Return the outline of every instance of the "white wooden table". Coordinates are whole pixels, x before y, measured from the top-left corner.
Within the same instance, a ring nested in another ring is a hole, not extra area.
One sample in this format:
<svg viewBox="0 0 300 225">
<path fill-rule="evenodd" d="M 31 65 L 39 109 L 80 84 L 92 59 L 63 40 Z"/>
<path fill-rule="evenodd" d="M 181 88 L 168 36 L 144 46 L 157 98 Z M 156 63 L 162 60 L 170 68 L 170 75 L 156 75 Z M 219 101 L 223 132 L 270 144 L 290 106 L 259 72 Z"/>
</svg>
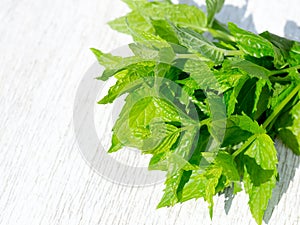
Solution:
<svg viewBox="0 0 300 225">
<path fill-rule="evenodd" d="M 39 224 L 64 225 L 113 225 L 117 224 L 132 225 L 205 225 L 209 224 L 220 225 L 255 224 L 247 206 L 247 196 L 241 192 L 232 201 L 231 207 L 224 206 L 224 195 L 215 198 L 214 219 L 210 220 L 206 204 L 203 200 L 191 201 L 173 208 L 155 209 L 163 192 L 164 185 L 160 183 L 143 187 L 136 187 L 121 185 L 99 176 L 84 159 L 75 138 L 73 120 L 73 109 L 77 89 L 84 74 L 95 61 L 94 57 L 88 49 L 93 46 L 108 52 L 130 42 L 130 38 L 111 30 L 105 23 L 110 20 L 123 14 L 129 10 L 120 0 L 44 0 L 40 1 L 28 0 L 0 0 L 0 162 L 0 225 L 35 225 Z M 300 40 L 300 23 L 299 0 L 254 0 L 248 1 L 230 0 L 219 16 L 223 20 L 236 22 L 244 28 L 259 32 L 266 30 Z M 300 173 L 299 169 L 300 157 L 296 157 L 277 142 L 281 164 L 279 168 L 281 179 L 275 190 L 267 215 L 268 224 L 285 225 L 300 225 Z M 111 169 L 107 163 L 107 170 Z"/>
</svg>

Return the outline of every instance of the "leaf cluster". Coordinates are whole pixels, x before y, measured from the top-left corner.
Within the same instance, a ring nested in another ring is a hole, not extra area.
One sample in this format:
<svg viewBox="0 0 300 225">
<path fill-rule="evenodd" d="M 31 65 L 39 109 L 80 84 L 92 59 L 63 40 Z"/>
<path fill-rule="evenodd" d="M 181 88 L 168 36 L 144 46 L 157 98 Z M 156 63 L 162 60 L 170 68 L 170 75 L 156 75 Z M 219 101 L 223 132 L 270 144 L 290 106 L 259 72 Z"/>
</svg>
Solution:
<svg viewBox="0 0 300 225">
<path fill-rule="evenodd" d="M 242 182 L 249 197 L 249 204 L 251 212 L 257 223 L 261 223 L 278 176 L 277 167 L 278 161 L 274 141 L 277 136 L 296 154 L 300 154 L 300 43 L 277 36 L 268 32 L 257 34 L 244 30 L 232 23 L 224 25 L 213 16 L 221 10 L 225 0 L 207 0 L 207 15 L 196 7 L 183 4 L 173 4 L 169 1 L 124 0 L 133 11 L 109 23 L 114 30 L 131 35 L 134 41 L 129 47 L 134 54 L 129 57 L 121 57 L 103 53 L 99 50 L 92 49 L 100 64 L 105 67 L 103 74 L 97 79 L 105 81 L 111 77 L 115 77 L 117 81 L 109 90 L 107 95 L 99 101 L 99 105 L 111 103 L 118 97 L 126 93 L 125 104 L 113 128 L 112 142 L 109 152 L 115 152 L 126 146 L 137 148 L 143 153 L 152 155 L 148 169 L 167 171 L 164 194 L 157 207 L 171 206 L 191 199 L 204 198 L 208 203 L 211 217 L 213 210 L 213 196 L 222 192 L 227 188 L 233 188 L 235 193 L 241 190 Z"/>
</svg>

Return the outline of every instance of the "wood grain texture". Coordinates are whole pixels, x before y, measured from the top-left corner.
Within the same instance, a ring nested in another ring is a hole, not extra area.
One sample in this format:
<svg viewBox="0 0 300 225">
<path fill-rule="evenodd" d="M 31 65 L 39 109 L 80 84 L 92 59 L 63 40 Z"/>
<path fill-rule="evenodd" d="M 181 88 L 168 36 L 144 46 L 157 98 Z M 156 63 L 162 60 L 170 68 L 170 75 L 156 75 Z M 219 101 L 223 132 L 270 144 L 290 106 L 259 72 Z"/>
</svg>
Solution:
<svg viewBox="0 0 300 225">
<path fill-rule="evenodd" d="M 230 202 L 224 203 L 224 195 L 215 198 L 214 219 L 210 220 L 206 204 L 203 200 L 191 201 L 173 208 L 155 209 L 163 192 L 164 184 L 136 188 L 113 183 L 95 173 L 83 159 L 75 139 L 73 127 L 73 106 L 77 88 L 85 72 L 95 61 L 89 47 L 96 47 L 105 51 L 110 51 L 117 47 L 130 42 L 129 38 L 109 29 L 106 22 L 127 12 L 128 8 L 119 0 L 45 0 L 41 1 L 27 0 L 1 0 L 0 5 L 0 134 L 0 225 L 44 224 L 67 225 L 116 225 L 182 225 L 207 224 L 220 225 L 255 224 L 247 206 L 247 196 L 241 192 Z M 230 0 L 218 17 L 225 20 L 235 22 L 245 28 L 260 32 L 267 29 L 275 33 L 300 40 L 300 15 L 298 11 L 298 0 L 267 0 L 263 1 L 255 0 L 248 1 Z M 279 170 L 281 179 L 274 191 L 271 205 L 266 214 L 269 225 L 300 225 L 300 182 L 299 159 L 279 142 L 276 143 L 280 160 Z"/>
</svg>

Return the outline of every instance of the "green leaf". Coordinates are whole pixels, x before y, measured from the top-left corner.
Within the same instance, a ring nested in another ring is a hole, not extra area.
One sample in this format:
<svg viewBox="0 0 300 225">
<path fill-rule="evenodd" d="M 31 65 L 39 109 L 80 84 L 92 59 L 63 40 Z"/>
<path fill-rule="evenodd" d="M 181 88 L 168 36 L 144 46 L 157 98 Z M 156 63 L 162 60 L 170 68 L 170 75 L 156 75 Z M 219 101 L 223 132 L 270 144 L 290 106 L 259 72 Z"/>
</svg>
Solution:
<svg viewBox="0 0 300 225">
<path fill-rule="evenodd" d="M 149 45 L 145 45 L 144 42 L 136 42 L 138 43 L 133 43 L 129 44 L 129 47 L 134 54 L 136 56 L 141 58 L 145 60 L 154 59 L 158 60 L 159 52 L 159 50 L 153 48 L 153 46 Z"/>
<path fill-rule="evenodd" d="M 132 34 L 132 31 L 144 31 L 148 33 L 154 34 L 155 32 L 150 20 L 165 20 L 167 19 L 177 25 L 184 27 L 190 27 L 195 29 L 201 31 L 206 27 L 206 16 L 201 10 L 196 7 L 183 4 L 179 4 L 175 5 L 163 2 L 152 2 L 144 3 L 144 1 L 138 1 L 136 4 L 134 1 L 126 0 L 127 4 L 134 10 L 125 16 L 124 16 L 108 23 L 111 27 L 111 28 L 123 33 Z"/>
<path fill-rule="evenodd" d="M 164 63 L 157 63 L 154 69 L 155 76 L 158 77 L 166 77 L 167 80 L 169 78 L 167 78 L 169 74 L 169 73 L 173 73 L 170 71 L 172 71 L 175 73 L 171 75 L 175 78 L 176 76 L 176 72 L 172 66 L 168 64 Z"/>
<path fill-rule="evenodd" d="M 206 27 L 207 21 L 205 14 L 197 7 L 184 4 L 174 4 L 176 5 L 165 3 L 160 3 L 157 2 L 153 3 L 149 3 L 143 7 L 139 9 L 140 13 L 146 18 L 154 20 L 167 20 L 173 23 L 178 26 L 183 27 L 187 27 L 201 31 Z"/>
<path fill-rule="evenodd" d="M 274 52 L 273 45 L 267 40 L 260 36 L 254 34 L 248 31 L 246 31 L 237 27 L 236 25 L 232 23 L 228 23 L 229 31 L 233 34 L 236 39 L 237 44 L 240 49 L 247 54 L 248 54 L 254 57 L 259 58 L 266 56 L 269 56 L 274 57 Z"/>
<path fill-rule="evenodd" d="M 116 152 L 116 151 L 120 150 L 123 146 L 121 142 L 119 140 L 115 134 L 113 134 L 112 139 L 112 143 L 108 151 L 108 153 Z"/>
<path fill-rule="evenodd" d="M 258 65 L 246 60 L 244 60 L 236 63 L 232 63 L 233 67 L 238 68 L 243 71 L 247 73 L 250 77 L 254 77 L 258 78 L 254 88 L 255 88 L 254 97 L 254 102 L 253 107 L 251 113 L 256 116 L 254 116 L 254 118 L 258 118 L 267 108 L 269 104 L 269 102 L 268 97 L 272 88 L 272 84 L 268 76 L 270 73 L 270 71 Z M 250 112 L 250 109 L 249 111 L 246 112 Z"/>
<path fill-rule="evenodd" d="M 283 141 L 295 154 L 300 155 L 300 101 L 298 101 L 298 102 L 291 110 L 286 112 L 282 115 L 279 118 L 277 123 L 276 124 L 276 128 L 278 129 L 279 135 L 279 136 Z"/>
<path fill-rule="evenodd" d="M 165 193 L 161 201 L 158 206 L 158 208 L 166 206 L 171 206 L 178 202 L 182 201 L 183 193 L 184 188 L 186 183 L 188 182 L 191 175 L 192 171 L 185 171 L 181 168 L 178 167 L 179 169 L 175 175 L 174 170 L 169 168 L 166 183 Z M 187 159 L 190 158 L 190 154 L 193 154 L 190 160 L 191 163 L 195 165 L 199 164 L 201 155 L 199 152 L 204 151 L 208 142 L 210 137 L 209 133 L 202 130 L 198 141 L 199 145 L 196 147 L 195 152 L 193 146 L 194 142 L 194 138 L 198 136 L 195 133 L 188 131 L 182 136 L 178 146 L 175 148 L 174 152 L 177 156 L 181 156 L 182 159 L 185 158 Z M 162 162 L 167 163 L 166 158 L 164 153 L 154 156 L 151 160 L 153 165 L 157 165 L 157 162 Z M 187 165 L 182 163 L 178 165 L 182 166 L 180 167 Z"/>
<path fill-rule="evenodd" d="M 176 33 L 179 40 L 179 43 L 183 46 L 189 49 L 191 52 L 198 53 L 211 60 L 217 64 L 222 62 L 224 59 L 224 50 L 217 47 L 212 43 L 205 39 L 201 34 L 196 32 L 196 31 L 186 28 L 180 28 L 176 26 L 173 26 L 174 30 Z"/>
<path fill-rule="evenodd" d="M 168 44 L 165 40 L 154 34 L 146 32 L 139 30 L 132 30 L 131 33 L 131 35 L 135 41 L 136 42 L 145 45 L 154 49 L 157 48 L 159 49 L 165 47 L 170 47 L 169 42 Z M 129 25 L 130 27 L 130 24 Z"/>
<path fill-rule="evenodd" d="M 238 68 L 243 71 L 245 71 L 248 75 L 252 77 L 256 77 L 260 79 L 269 80 L 268 76 L 270 72 L 270 71 L 261 66 L 258 65 L 246 60 L 243 60 L 232 64 L 233 68 Z"/>
<path fill-rule="evenodd" d="M 294 43 L 291 49 L 290 49 L 288 61 L 291 67 L 292 66 L 298 66 L 300 63 L 300 43 L 298 42 L 294 42 Z"/>
<path fill-rule="evenodd" d="M 276 61 L 275 63 L 276 65 L 277 63 L 279 68 L 285 65 L 286 61 L 288 61 L 289 55 L 289 54 L 294 43 L 294 42 L 285 38 L 278 36 L 267 31 L 262 33 L 259 35 L 270 41 L 274 46 L 275 52 L 277 55 L 277 61 L 283 61 L 278 63 Z"/>
<path fill-rule="evenodd" d="M 259 35 L 269 40 L 278 50 L 278 51 L 282 58 L 283 63 L 281 64 L 285 65 L 286 61 L 290 66 L 296 66 L 300 64 L 300 46 L 299 42 L 298 42 L 281 37 L 266 31 L 267 32 L 265 32 Z"/>
<path fill-rule="evenodd" d="M 239 95 L 246 82 L 249 80 L 249 76 L 245 75 L 242 75 L 237 81 L 233 87 L 225 92 L 224 94 L 225 100 L 226 98 L 227 115 L 229 116 L 233 114 L 236 108 L 236 104 L 238 103 L 237 98 Z"/>
<path fill-rule="evenodd" d="M 151 23 L 142 16 L 140 12 L 136 11 L 133 11 L 124 16 L 116 19 L 108 23 L 111 28 L 119 32 L 131 35 L 134 32 L 132 31 L 136 32 L 141 31 L 153 34 L 154 33 L 154 29 Z"/>
<path fill-rule="evenodd" d="M 207 92 L 207 103 L 209 110 L 209 114 L 211 121 L 208 125 L 208 128 L 211 134 L 217 142 L 222 143 L 225 134 L 226 126 L 226 108 L 224 100 L 222 97 L 212 92 Z"/>
<path fill-rule="evenodd" d="M 196 82 L 190 81 L 191 86 L 193 84 L 192 88 L 201 89 L 205 90 L 209 88 L 209 89 L 213 89 L 216 90 L 220 89 L 216 79 L 214 75 L 206 63 L 199 60 L 188 59 L 185 64 L 183 70 L 183 71 L 188 73 L 190 74 L 190 78 Z"/>
<path fill-rule="evenodd" d="M 264 38 L 268 40 L 280 50 L 282 54 L 285 58 L 288 58 L 289 54 L 290 51 L 293 45 L 294 41 L 290 40 L 287 39 L 274 34 L 267 31 L 264 32 L 260 34 L 259 35 Z"/>
<path fill-rule="evenodd" d="M 228 153 L 224 151 L 219 151 L 218 155 L 216 156 L 215 161 L 214 163 L 218 166 L 222 168 L 222 174 L 231 182 L 240 180 L 240 178 L 236 165 L 232 156 Z"/>
<path fill-rule="evenodd" d="M 114 56 L 110 54 L 106 54 L 96 49 L 91 49 L 95 55 L 98 61 L 101 65 L 105 67 L 105 69 L 101 76 L 97 78 L 97 79 L 105 81 L 107 80 L 121 70 L 126 68 L 131 65 L 146 61 L 145 59 L 136 56 L 123 58 L 119 56 Z"/>
<path fill-rule="evenodd" d="M 274 144 L 274 143 L 268 134 L 261 134 L 256 137 L 256 138 L 247 149 L 245 153 L 245 155 L 247 155 L 252 158 L 254 158 L 257 164 L 261 166 L 262 169 L 267 170 L 275 170 L 278 163 L 277 154 Z"/>
<path fill-rule="evenodd" d="M 172 147 L 175 143 L 180 135 L 180 130 L 175 126 L 170 124 L 166 124 L 162 122 L 157 122 L 149 125 L 150 127 L 149 129 L 149 133 L 142 128 L 136 130 L 139 132 L 141 138 L 143 138 L 143 145 L 140 149 L 145 153 L 158 154 L 162 152 L 168 152 Z"/>
<path fill-rule="evenodd" d="M 121 71 L 116 73 L 115 76 L 119 78 L 116 83 L 116 84 L 112 86 L 109 90 L 107 95 L 101 99 L 98 103 L 100 104 L 104 104 L 111 103 L 118 97 L 125 93 L 132 91 L 141 86 L 145 81 L 143 78 L 147 77 L 151 77 L 154 76 L 153 69 L 155 64 L 150 62 L 143 62 L 145 63 L 141 63 L 132 65 Z"/>
<path fill-rule="evenodd" d="M 174 148 L 173 153 L 176 154 L 184 159 L 188 161 L 191 157 L 193 152 L 194 142 L 198 132 L 198 127 L 195 126 L 193 127 L 194 126 L 190 127 L 185 131 L 184 131 L 182 135 L 180 136 L 178 145 Z"/>
<path fill-rule="evenodd" d="M 175 126 L 166 124 L 163 123 L 177 123 L 190 126 L 196 123 L 192 119 L 172 103 L 167 100 L 160 97 L 151 91 L 151 89 L 144 88 L 130 94 L 126 99 L 126 101 L 118 119 L 113 128 L 114 134 L 122 145 L 125 146 L 139 148 L 147 153 L 163 151 L 166 146 L 169 148 L 175 143 L 179 134 L 179 130 Z M 149 144 L 151 143 L 155 144 L 154 146 Z M 159 126 L 155 126 L 158 122 Z M 157 131 L 161 130 L 161 132 Z"/>
<path fill-rule="evenodd" d="M 181 201 L 183 188 L 185 185 L 189 180 L 192 171 L 186 171 L 180 170 L 176 173 L 178 174 L 174 174 L 171 176 L 167 176 L 167 178 L 165 184 L 166 186 L 164 190 L 164 194 L 160 202 L 157 207 L 158 208 L 169 206 L 172 206 Z"/>
<path fill-rule="evenodd" d="M 146 0 L 121 0 L 128 5 L 131 9 L 137 9 L 144 6 L 144 5 L 148 3 L 148 1 Z"/>
<path fill-rule="evenodd" d="M 259 103 L 258 105 L 259 101 L 263 98 L 261 98 L 263 93 L 264 87 L 266 87 L 267 82 L 268 84 L 269 89 L 271 89 L 270 86 L 271 86 L 271 82 L 269 82 L 265 80 L 258 80 L 256 84 L 257 86 L 256 85 L 255 95 L 255 99 L 253 108 L 252 113 L 256 112 L 258 109 Z M 266 105 L 268 105 L 268 99 L 267 101 L 266 99 L 265 106 Z M 266 98 L 267 99 L 267 98 L 268 96 L 267 94 Z M 267 90 L 264 91 L 267 92 Z"/>
<path fill-rule="evenodd" d="M 202 126 L 199 132 L 199 136 L 198 141 L 197 139 L 194 141 L 197 141 L 195 149 L 193 149 L 193 153 L 189 161 L 192 165 L 194 165 L 199 166 L 202 158 L 202 154 L 200 153 L 207 151 L 210 147 L 212 139 L 212 138 L 206 126 Z"/>
<path fill-rule="evenodd" d="M 255 161 L 245 158 L 245 162 L 246 164 L 244 174 L 244 179 L 245 189 L 249 197 L 249 204 L 252 215 L 255 219 L 258 224 L 261 225 L 264 213 L 268 205 L 270 199 L 272 195 L 272 191 L 276 184 L 277 171 L 271 170 L 268 171 L 264 170 L 255 163 Z"/>
<path fill-rule="evenodd" d="M 157 207 L 158 208 L 160 208 L 168 206 L 172 206 L 176 204 L 179 200 L 177 196 L 177 193 L 179 185 L 184 174 L 184 172 L 185 171 L 181 170 L 176 174 L 168 177 L 165 183 L 166 186 L 164 190 L 164 194 L 160 202 Z"/>
<path fill-rule="evenodd" d="M 235 112 L 239 114 L 244 113 L 245 113 L 249 116 L 254 119 L 257 119 L 268 109 L 269 105 L 270 85 L 268 81 L 264 81 L 260 79 L 254 78 L 250 79 L 248 79 L 244 84 L 242 88 L 239 92 L 239 94 L 237 98 L 237 104 L 235 110 Z"/>
<path fill-rule="evenodd" d="M 185 185 L 182 191 L 182 197 L 179 202 L 183 202 L 194 198 L 198 199 L 203 197 L 208 203 L 211 217 L 212 217 L 213 201 L 213 197 L 215 194 L 215 189 L 217 186 L 219 182 L 219 180 L 222 174 L 222 168 L 220 167 L 215 166 L 211 166 L 204 172 L 201 170 L 197 170 L 193 171 L 188 182 Z"/>
<path fill-rule="evenodd" d="M 155 33 L 163 39 L 167 41 L 172 43 L 179 44 L 179 41 L 171 25 L 165 20 L 151 20 L 153 26 L 155 30 Z"/>
<path fill-rule="evenodd" d="M 214 72 L 215 78 L 216 76 L 217 81 L 221 88 L 221 91 L 224 92 L 237 86 L 240 80 L 244 75 L 238 68 L 232 68 L 231 64 L 232 63 L 227 60 L 222 64 L 222 66 L 221 70 L 215 70 Z"/>
<path fill-rule="evenodd" d="M 103 73 L 101 77 L 97 78 L 105 81 L 117 71 L 115 68 L 119 67 L 119 65 L 123 60 L 123 58 L 118 56 L 114 56 L 110 54 L 106 54 L 97 49 L 91 48 L 92 53 L 93 52 L 97 59 L 100 64 L 101 65 L 105 67 L 106 69 Z M 112 71 L 114 72 L 111 72 Z"/>
<path fill-rule="evenodd" d="M 266 133 L 265 132 L 265 131 L 257 122 L 252 120 L 251 118 L 246 115 L 233 115 L 235 116 L 230 116 L 227 120 L 226 126 L 226 130 L 222 145 L 223 146 L 229 146 L 238 144 L 247 140 L 254 134 Z"/>
<path fill-rule="evenodd" d="M 276 83 L 274 85 L 274 92 L 271 100 L 270 107 L 271 105 L 271 110 L 274 110 L 289 94 L 293 91 L 296 86 L 296 84 L 295 83 L 283 85 Z"/>
<path fill-rule="evenodd" d="M 209 204 L 210 214 L 212 218 L 213 201 L 213 197 L 216 192 L 214 191 L 218 188 L 222 173 L 228 180 L 225 185 L 227 186 L 232 181 L 239 181 L 240 178 L 237 169 L 233 160 L 232 156 L 225 152 L 219 152 L 215 158 L 212 165 L 208 166 L 205 171 L 201 170 L 194 170 L 191 175 L 188 181 L 183 188 L 181 197 L 180 201 L 183 202 L 189 200 L 193 198 L 199 198 L 203 197 Z"/>
<path fill-rule="evenodd" d="M 222 8 L 225 1 L 226 0 L 206 0 L 207 12 L 208 16 L 207 14 L 207 22 L 208 26 L 212 26 L 212 22 L 213 24 L 215 14 L 219 12 Z"/>
<path fill-rule="evenodd" d="M 171 64 L 174 60 L 176 55 L 175 54 L 171 46 L 167 43 L 162 41 L 158 38 L 150 40 L 151 37 L 145 37 L 150 39 L 145 39 L 141 42 L 140 42 L 129 44 L 129 46 L 133 53 L 138 57 L 145 60 L 155 61 L 160 63 Z M 151 36 L 154 37 L 156 36 Z"/>
<path fill-rule="evenodd" d="M 199 168 L 195 165 L 190 164 L 189 162 L 176 153 L 169 151 L 167 148 L 163 149 L 167 152 L 161 152 L 157 154 L 155 152 L 154 154 L 150 161 L 148 169 L 151 170 L 159 170 L 168 172 L 167 176 L 172 176 L 178 172 L 180 170 L 188 171 L 197 169 Z"/>
</svg>

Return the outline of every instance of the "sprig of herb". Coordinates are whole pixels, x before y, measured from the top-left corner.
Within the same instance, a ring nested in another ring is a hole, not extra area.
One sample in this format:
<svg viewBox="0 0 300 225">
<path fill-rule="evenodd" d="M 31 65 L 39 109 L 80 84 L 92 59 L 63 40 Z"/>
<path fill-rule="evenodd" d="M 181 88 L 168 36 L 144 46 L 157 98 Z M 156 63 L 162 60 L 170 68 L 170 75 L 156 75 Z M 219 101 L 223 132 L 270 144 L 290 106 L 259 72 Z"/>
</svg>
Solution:
<svg viewBox="0 0 300 225">
<path fill-rule="evenodd" d="M 277 136 L 296 154 L 300 155 L 300 43 L 277 36 L 267 32 L 258 35 L 242 29 L 230 22 L 227 26 L 215 19 L 214 15 L 221 10 L 225 0 L 207 0 L 207 15 L 196 7 L 182 4 L 175 5 L 168 1 L 124 0 L 133 11 L 109 23 L 113 29 L 131 35 L 135 42 L 129 45 L 134 55 L 126 58 L 105 54 L 98 50 L 92 49 L 100 64 L 106 69 L 98 79 L 104 81 L 113 76 L 118 80 L 109 90 L 108 94 L 98 102 L 104 104 L 112 103 L 119 95 L 127 94 L 125 104 L 113 128 L 112 144 L 108 152 L 114 152 L 125 146 L 138 148 L 143 153 L 153 155 L 148 169 L 167 171 L 165 192 L 158 207 L 169 206 L 195 198 L 203 198 L 208 202 L 211 216 L 213 209 L 213 196 L 232 186 L 235 193 L 241 190 L 242 181 L 249 196 L 250 210 L 257 223 L 261 223 L 278 176 L 277 167 L 278 161 L 274 141 Z"/>
</svg>

